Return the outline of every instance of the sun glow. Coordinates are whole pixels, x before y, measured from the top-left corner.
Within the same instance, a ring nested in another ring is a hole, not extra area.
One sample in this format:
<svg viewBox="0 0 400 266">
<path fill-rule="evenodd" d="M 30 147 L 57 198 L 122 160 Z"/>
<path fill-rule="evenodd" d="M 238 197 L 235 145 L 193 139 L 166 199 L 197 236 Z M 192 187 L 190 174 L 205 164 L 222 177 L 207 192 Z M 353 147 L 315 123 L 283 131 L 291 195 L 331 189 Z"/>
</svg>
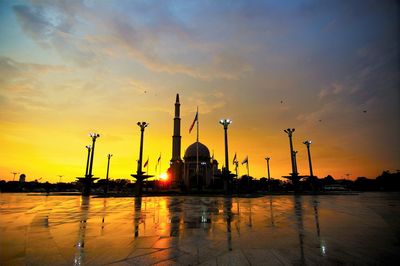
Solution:
<svg viewBox="0 0 400 266">
<path fill-rule="evenodd" d="M 160 174 L 159 178 L 163 181 L 165 181 L 169 178 L 168 177 L 167 173 L 164 173 Z"/>
</svg>

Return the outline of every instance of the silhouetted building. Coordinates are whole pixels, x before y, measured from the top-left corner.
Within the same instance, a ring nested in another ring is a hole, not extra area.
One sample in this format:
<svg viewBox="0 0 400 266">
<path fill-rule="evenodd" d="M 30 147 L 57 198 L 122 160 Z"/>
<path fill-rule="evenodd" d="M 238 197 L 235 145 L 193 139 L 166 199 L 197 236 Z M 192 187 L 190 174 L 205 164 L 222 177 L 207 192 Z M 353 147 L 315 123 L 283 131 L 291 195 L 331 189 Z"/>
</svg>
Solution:
<svg viewBox="0 0 400 266">
<path fill-rule="evenodd" d="M 184 185 L 188 188 L 204 188 L 211 187 L 216 178 L 212 175 L 218 171 L 218 162 L 215 160 L 211 160 L 209 149 L 203 144 L 199 142 L 195 142 L 188 147 L 185 152 L 184 159 L 184 173 L 183 177 Z M 198 161 L 197 158 L 197 148 L 198 150 Z"/>
<path fill-rule="evenodd" d="M 171 179 L 171 188 L 179 188 L 188 190 L 196 188 L 197 189 L 207 188 L 213 186 L 215 180 L 219 178 L 213 176 L 221 171 L 218 170 L 218 162 L 210 157 L 210 151 L 205 145 L 199 142 L 196 142 L 190 145 L 186 150 L 183 160 L 181 158 L 181 137 L 180 132 L 181 126 L 179 94 L 177 94 L 176 97 L 175 108 L 174 127 L 172 139 L 172 158 L 170 161 L 170 168 L 167 170 Z"/>
<path fill-rule="evenodd" d="M 25 174 L 21 174 L 19 177 L 19 181 L 20 183 L 24 183 L 26 179 L 26 175 Z"/>
</svg>

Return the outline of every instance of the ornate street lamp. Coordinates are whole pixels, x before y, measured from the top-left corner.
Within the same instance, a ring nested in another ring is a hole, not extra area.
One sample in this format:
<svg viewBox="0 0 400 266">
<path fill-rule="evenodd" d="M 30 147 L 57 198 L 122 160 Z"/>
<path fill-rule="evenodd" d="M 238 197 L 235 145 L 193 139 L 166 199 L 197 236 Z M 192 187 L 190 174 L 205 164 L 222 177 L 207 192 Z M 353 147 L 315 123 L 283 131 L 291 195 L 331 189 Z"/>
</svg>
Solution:
<svg viewBox="0 0 400 266">
<path fill-rule="evenodd" d="M 298 173 L 297 170 L 297 166 L 296 157 L 297 151 L 294 151 L 293 148 L 292 136 L 295 130 L 294 128 L 289 128 L 284 130 L 284 132 L 287 133 L 287 134 L 289 138 L 290 149 L 290 153 L 292 168 L 292 173 L 290 173 L 290 177 L 286 177 L 288 178 L 292 181 L 294 188 L 297 192 L 299 189 L 299 182 L 300 178 Z"/>
<path fill-rule="evenodd" d="M 295 130 L 294 128 L 290 129 L 290 128 L 286 129 L 283 131 L 288 134 L 290 146 L 290 155 L 292 167 L 292 174 L 294 175 L 296 174 L 297 176 L 297 171 L 295 169 L 294 153 L 293 149 L 292 136 Z"/>
<path fill-rule="evenodd" d="M 228 126 L 233 122 L 229 119 L 222 119 L 218 122 L 224 127 L 224 131 L 225 149 L 225 170 L 228 174 L 229 172 L 229 166 L 228 149 L 228 138 L 227 134 Z"/>
<path fill-rule="evenodd" d="M 87 161 L 86 166 L 85 177 L 89 176 L 88 175 L 89 166 L 90 158 L 91 149 L 91 145 L 87 145 L 86 148 L 88 151 Z"/>
<path fill-rule="evenodd" d="M 89 169 L 88 176 L 90 177 L 94 176 L 92 175 L 93 163 L 94 155 L 96 139 L 100 137 L 100 135 L 96 133 L 90 133 L 89 135 L 92 139 L 92 144 L 91 153 Z"/>
<path fill-rule="evenodd" d="M 143 148 L 144 134 L 145 128 L 149 126 L 149 123 L 145 122 L 139 122 L 136 124 L 140 127 L 141 133 L 141 138 L 140 143 L 139 158 L 138 162 L 137 173 L 130 176 L 134 177 L 137 180 L 136 185 L 136 196 L 141 196 L 142 192 L 143 180 L 153 176 L 151 175 L 144 175 L 145 172 L 142 171 Z"/>
<path fill-rule="evenodd" d="M 91 191 L 91 184 L 98 178 L 94 178 L 92 174 L 93 167 L 93 163 L 96 139 L 100 137 L 100 135 L 96 133 L 90 133 L 89 136 L 90 136 L 92 140 L 92 144 L 91 146 L 89 145 L 85 147 L 88 151 L 88 155 L 87 159 L 85 177 L 82 178 L 78 177 L 79 181 L 82 182 L 83 186 L 82 195 L 85 196 L 89 196 Z"/>
<path fill-rule="evenodd" d="M 112 154 L 108 154 L 107 156 L 108 162 L 107 164 L 106 179 L 105 191 L 104 191 L 106 195 L 108 193 L 109 185 L 109 172 L 110 160 L 113 155 Z"/>
<path fill-rule="evenodd" d="M 13 181 L 15 181 L 15 176 L 20 173 L 16 172 L 11 172 L 13 175 Z"/>
<path fill-rule="evenodd" d="M 293 155 L 294 167 L 295 173 L 298 174 L 297 161 L 297 155 L 298 151 L 293 151 Z"/>
<path fill-rule="evenodd" d="M 270 157 L 266 157 L 265 160 L 267 161 L 267 165 L 268 181 L 268 190 L 271 191 L 271 186 L 270 181 L 271 183 L 270 176 L 270 170 L 269 163 Z"/>
<path fill-rule="evenodd" d="M 229 119 L 222 119 L 218 122 L 224 127 L 224 131 L 225 151 L 225 168 L 223 171 L 221 176 L 224 180 L 224 187 L 227 194 L 230 194 L 232 191 L 231 185 L 232 183 L 232 179 L 235 175 L 236 174 L 231 174 L 229 170 L 229 166 L 228 147 L 228 138 L 227 134 L 228 126 L 233 122 Z"/>
<path fill-rule="evenodd" d="M 149 126 L 149 123 L 145 122 L 138 122 L 137 124 L 140 128 L 141 132 L 140 149 L 139 153 L 138 168 L 137 172 L 138 174 L 142 174 L 145 172 L 142 172 L 142 164 L 143 150 L 144 132 L 145 128 Z"/>
<path fill-rule="evenodd" d="M 308 156 L 309 165 L 310 171 L 310 178 L 313 178 L 313 172 L 311 159 L 310 146 L 312 142 L 311 140 L 307 140 L 302 143 L 305 144 L 307 148 Z"/>
</svg>

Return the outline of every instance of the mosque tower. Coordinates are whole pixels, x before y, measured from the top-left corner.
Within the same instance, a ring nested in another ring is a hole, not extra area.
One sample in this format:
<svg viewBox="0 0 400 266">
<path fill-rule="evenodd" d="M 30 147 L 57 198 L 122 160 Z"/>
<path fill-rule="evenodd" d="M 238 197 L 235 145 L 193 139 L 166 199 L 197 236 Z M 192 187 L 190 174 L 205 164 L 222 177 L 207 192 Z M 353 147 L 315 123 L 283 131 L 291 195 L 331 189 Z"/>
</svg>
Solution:
<svg viewBox="0 0 400 266">
<path fill-rule="evenodd" d="M 179 93 L 176 96 L 175 108 L 174 127 L 172 139 L 172 158 L 170 161 L 170 167 L 169 171 L 171 179 L 171 188 L 177 188 L 181 186 L 182 180 L 182 173 L 183 163 L 181 157 L 181 140 L 180 129 L 181 125 L 180 124 L 181 120 L 180 115 L 180 110 Z"/>
<path fill-rule="evenodd" d="M 180 126 L 180 120 L 181 122 L 180 113 L 180 109 L 179 94 L 177 94 L 176 96 L 175 109 L 174 126 L 173 137 L 172 135 L 173 140 L 172 153 L 172 157 L 171 162 L 181 160 L 181 145 Z"/>
</svg>

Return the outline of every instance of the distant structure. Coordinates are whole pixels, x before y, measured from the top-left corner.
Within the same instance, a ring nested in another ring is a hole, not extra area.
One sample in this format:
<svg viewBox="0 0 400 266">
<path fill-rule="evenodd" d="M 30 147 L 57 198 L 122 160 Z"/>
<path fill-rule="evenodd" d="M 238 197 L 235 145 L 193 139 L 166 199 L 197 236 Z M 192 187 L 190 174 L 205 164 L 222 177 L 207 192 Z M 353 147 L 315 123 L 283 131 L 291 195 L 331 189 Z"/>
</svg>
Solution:
<svg viewBox="0 0 400 266">
<path fill-rule="evenodd" d="M 172 157 L 170 161 L 170 166 L 168 171 L 171 181 L 171 188 L 174 189 L 178 188 L 186 191 L 195 190 L 199 190 L 216 187 L 216 185 L 221 183 L 220 178 L 213 175 L 221 172 L 218 169 L 218 162 L 210 157 L 210 151 L 205 145 L 197 141 L 189 146 L 186 150 L 183 159 L 181 157 L 181 135 L 180 131 L 181 127 L 180 108 L 179 94 L 177 94 L 175 104 L 175 112 L 173 128 L 172 145 Z"/>
<path fill-rule="evenodd" d="M 19 181 L 20 183 L 24 183 L 26 179 L 26 175 L 25 174 L 21 174 L 19 177 Z"/>
</svg>

